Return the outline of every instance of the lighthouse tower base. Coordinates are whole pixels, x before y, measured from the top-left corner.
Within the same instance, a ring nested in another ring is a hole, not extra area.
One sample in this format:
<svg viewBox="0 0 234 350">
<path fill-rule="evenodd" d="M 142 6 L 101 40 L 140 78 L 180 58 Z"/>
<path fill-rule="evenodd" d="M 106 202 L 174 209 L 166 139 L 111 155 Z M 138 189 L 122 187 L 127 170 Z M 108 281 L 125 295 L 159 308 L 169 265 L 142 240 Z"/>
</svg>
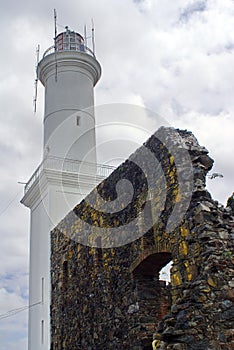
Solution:
<svg viewBox="0 0 234 350">
<path fill-rule="evenodd" d="M 58 170 L 61 159 L 51 157 L 42 162 L 42 163 L 33 175 L 25 188 L 25 194 L 21 202 L 31 209 L 30 238 L 30 283 L 29 303 L 31 306 L 29 312 L 29 350 L 50 350 L 50 232 L 66 214 L 74 208 L 83 198 L 86 195 L 112 171 L 113 167 L 96 165 L 98 174 L 92 176 L 86 172 L 80 173 L 73 171 Z M 80 166 L 80 162 L 71 161 L 66 160 L 67 166 L 74 169 Z M 87 163 L 82 168 L 87 170 L 94 164 Z"/>
</svg>

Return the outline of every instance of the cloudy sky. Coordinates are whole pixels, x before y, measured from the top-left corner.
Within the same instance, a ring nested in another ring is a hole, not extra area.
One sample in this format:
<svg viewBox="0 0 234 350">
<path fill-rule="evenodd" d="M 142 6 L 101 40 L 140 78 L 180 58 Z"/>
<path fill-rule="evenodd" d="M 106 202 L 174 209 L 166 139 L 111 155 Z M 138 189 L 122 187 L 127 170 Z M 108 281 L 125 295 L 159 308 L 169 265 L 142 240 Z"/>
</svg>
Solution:
<svg viewBox="0 0 234 350">
<path fill-rule="evenodd" d="M 202 145 L 206 146 L 215 162 L 213 172 L 222 173 L 224 177 L 208 181 L 208 186 L 214 198 L 225 204 L 227 198 L 234 190 L 232 178 L 234 167 L 233 161 L 234 105 L 233 93 L 234 89 L 234 33 L 233 29 L 234 11 L 234 2 L 230 0 L 208 0 L 204 1 L 190 0 L 108 0 L 26 1 L 0 0 L 1 31 L 0 80 L 0 160 L 1 178 L 0 189 L 1 193 L 0 208 L 0 346 L 1 350 L 25 350 L 27 342 L 27 310 L 17 313 L 5 314 L 10 310 L 26 307 L 28 302 L 29 211 L 19 203 L 23 193 L 23 186 L 17 182 L 26 182 L 41 161 L 43 122 L 43 87 L 39 86 L 37 115 L 33 115 L 33 104 L 36 53 L 36 47 L 40 43 L 41 53 L 53 44 L 53 9 L 57 8 L 58 20 L 58 30 L 62 32 L 65 25 L 82 33 L 84 24 L 90 25 L 93 17 L 96 31 L 96 52 L 103 69 L 102 77 L 95 90 L 97 106 L 103 106 L 97 108 L 97 138 L 99 145 L 99 162 L 111 164 L 125 158 L 131 150 L 137 147 L 152 133 L 157 129 L 160 116 L 170 125 L 192 131 Z M 150 116 L 144 113 L 134 114 L 136 107 L 152 111 Z M 128 113 L 118 113 L 123 110 L 109 105 L 113 103 L 123 106 Z M 126 144 L 129 139 L 131 147 L 120 147 L 121 143 Z M 110 133 L 114 139 L 113 148 L 110 148 Z M 123 126 L 130 123 L 132 127 L 125 132 Z M 114 131 L 113 124 L 120 126 Z"/>
</svg>

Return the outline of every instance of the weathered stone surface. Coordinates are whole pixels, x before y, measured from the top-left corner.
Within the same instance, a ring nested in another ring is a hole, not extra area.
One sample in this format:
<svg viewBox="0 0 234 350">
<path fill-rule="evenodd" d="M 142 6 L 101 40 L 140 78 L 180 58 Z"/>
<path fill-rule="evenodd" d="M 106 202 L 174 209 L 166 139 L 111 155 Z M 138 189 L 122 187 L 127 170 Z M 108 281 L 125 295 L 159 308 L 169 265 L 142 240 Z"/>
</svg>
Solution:
<svg viewBox="0 0 234 350">
<path fill-rule="evenodd" d="M 143 235 L 123 246 L 107 248 L 97 248 L 79 243 L 79 237 L 86 235 L 88 243 L 92 236 L 92 228 L 87 233 L 78 218 L 95 226 L 110 228 L 112 224 L 122 228 L 122 234 L 126 233 L 123 223 L 136 217 L 145 203 L 147 184 L 142 172 L 138 167 L 131 167 L 129 161 L 124 163 L 106 180 L 97 187 L 101 196 L 110 202 L 116 200 L 115 186 L 119 179 L 127 178 L 135 184 L 134 205 L 116 216 L 103 216 L 96 211 L 100 203 L 94 200 L 92 211 L 83 200 L 58 226 L 51 234 L 51 350 L 119 350 L 131 349 L 140 350 L 149 350 L 155 333 L 159 350 L 232 350 L 234 346 L 234 271 L 233 218 L 228 211 L 213 200 L 205 188 L 205 178 L 213 163 L 204 147 L 199 146 L 194 136 L 188 131 L 178 131 L 183 141 L 183 147 L 189 151 L 193 167 L 194 186 L 190 204 L 179 225 L 170 232 L 166 230 L 167 221 L 171 214 L 176 203 L 182 205 L 183 197 L 179 192 L 179 186 L 174 159 L 167 149 L 152 136 L 145 144 L 159 159 L 166 179 L 167 198 L 162 213 L 156 223 Z M 171 259 L 173 263 L 171 270 L 171 284 L 167 285 L 159 280 L 159 272 Z M 151 224 L 159 202 L 156 195 L 151 197 L 150 204 L 143 220 Z M 135 227 L 135 233 L 141 230 L 142 221 L 138 220 Z M 160 189 L 162 184 L 160 175 L 155 187 Z M 136 158 L 142 152 L 141 148 L 135 154 Z M 187 168 L 182 177 L 186 181 Z M 160 197 L 160 190 L 156 193 Z"/>
</svg>

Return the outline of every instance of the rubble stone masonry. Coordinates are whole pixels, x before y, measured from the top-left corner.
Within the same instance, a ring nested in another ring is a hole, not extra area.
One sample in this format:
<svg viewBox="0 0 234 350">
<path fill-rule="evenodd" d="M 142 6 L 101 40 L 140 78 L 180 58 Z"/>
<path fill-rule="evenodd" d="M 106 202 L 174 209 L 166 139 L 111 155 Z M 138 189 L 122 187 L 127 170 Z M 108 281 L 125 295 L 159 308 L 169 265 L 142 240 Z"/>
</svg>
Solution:
<svg viewBox="0 0 234 350">
<path fill-rule="evenodd" d="M 185 163 L 180 178 L 173 153 L 155 134 L 125 162 L 121 165 L 84 200 L 75 207 L 51 233 L 51 350 L 125 350 L 143 350 L 152 349 L 153 333 L 156 349 L 193 350 L 234 350 L 234 235 L 233 231 L 234 223 L 231 212 L 212 199 L 205 186 L 207 172 L 212 168 L 213 162 L 205 148 L 200 146 L 191 132 L 164 128 L 160 131 L 170 138 L 170 144 L 178 144 L 186 150 L 191 160 L 193 179 L 188 184 L 186 175 L 188 170 Z M 110 202 L 117 198 L 116 185 L 122 179 L 127 179 L 132 182 L 133 190 L 132 202 L 127 205 L 123 203 L 122 210 L 108 215 L 102 211 L 103 205 L 100 198 Z M 108 233 L 105 237 L 99 237 L 97 228 L 103 228 L 109 233 L 114 227 L 118 227 L 123 238 L 129 233 L 126 228 L 128 223 L 138 217 L 145 207 L 144 219 L 136 219 L 130 235 L 124 245 L 118 244 L 118 237 L 108 245 Z M 148 157 L 141 157 L 146 147 L 158 161 L 161 171 L 154 184 L 156 192 L 149 186 L 151 173 L 145 174 L 142 169 L 149 169 L 154 165 Z M 159 279 L 159 271 L 172 260 L 171 283 L 167 284 Z M 168 230 L 168 221 L 173 214 L 173 209 L 176 218 L 183 209 L 183 216 L 172 230 Z M 150 229 L 140 235 L 143 223 Z M 136 165 L 136 158 L 144 163 L 141 167 Z M 183 194 L 180 189 L 180 180 L 183 179 Z M 190 198 L 186 210 L 182 208 Z M 166 193 L 163 203 L 159 199 Z"/>
</svg>

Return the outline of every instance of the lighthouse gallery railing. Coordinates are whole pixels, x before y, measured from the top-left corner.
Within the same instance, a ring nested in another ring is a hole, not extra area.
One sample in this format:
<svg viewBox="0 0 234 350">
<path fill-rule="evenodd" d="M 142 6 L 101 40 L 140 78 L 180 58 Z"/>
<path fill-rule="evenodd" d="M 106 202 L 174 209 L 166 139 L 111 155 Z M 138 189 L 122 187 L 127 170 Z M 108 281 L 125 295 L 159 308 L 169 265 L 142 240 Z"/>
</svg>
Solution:
<svg viewBox="0 0 234 350">
<path fill-rule="evenodd" d="M 75 51 L 83 53 L 86 53 L 90 55 L 91 56 L 95 57 L 95 55 L 93 51 L 86 46 L 81 44 L 73 43 L 73 44 L 66 47 L 66 46 L 62 49 L 57 50 L 55 49 L 55 45 L 53 45 L 46 50 L 43 55 L 43 58 L 48 55 L 56 52 L 57 53 L 67 51 Z"/>
<path fill-rule="evenodd" d="M 66 159 L 55 157 L 49 156 L 43 160 L 31 177 L 25 186 L 24 191 L 25 195 L 27 193 L 34 183 L 39 177 L 43 170 L 53 170 L 63 172 L 78 173 L 82 174 L 87 175 L 96 173 L 96 176 L 105 178 L 109 176 L 115 169 L 115 167 L 107 165 L 90 163 L 77 160 L 70 159 Z"/>
</svg>

